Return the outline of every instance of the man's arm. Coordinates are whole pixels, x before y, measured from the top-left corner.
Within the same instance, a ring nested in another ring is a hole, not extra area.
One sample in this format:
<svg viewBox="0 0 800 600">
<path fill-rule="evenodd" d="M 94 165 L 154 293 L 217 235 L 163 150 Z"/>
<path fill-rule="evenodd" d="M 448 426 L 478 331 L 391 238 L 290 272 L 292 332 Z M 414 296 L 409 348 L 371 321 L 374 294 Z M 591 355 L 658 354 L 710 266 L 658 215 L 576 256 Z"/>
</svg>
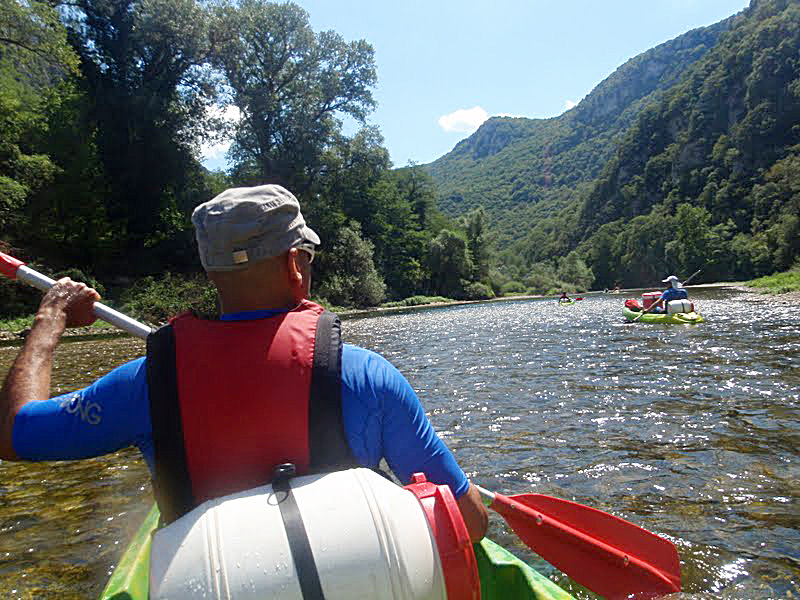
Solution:
<svg viewBox="0 0 800 600">
<path fill-rule="evenodd" d="M 404 376 L 382 356 L 356 347 L 345 345 L 343 360 L 343 414 L 349 444 L 361 462 L 367 466 L 378 463 L 381 457 L 385 458 L 391 469 L 403 483 L 407 483 L 414 472 L 424 472 L 429 482 L 449 485 L 454 494 L 472 540 L 477 541 L 484 537 L 488 524 L 488 513 L 477 490 L 469 481 L 446 444 L 439 438 L 427 417 L 417 396 Z"/>
<path fill-rule="evenodd" d="M 89 325 L 97 319 L 92 312 L 93 304 L 101 298 L 96 291 L 82 283 L 77 283 L 64 277 L 51 287 L 42 299 L 31 329 L 0 390 L 0 458 L 7 460 L 18 460 L 13 444 L 13 427 L 15 418 L 20 409 L 29 402 L 48 399 L 49 395 L 54 351 L 63 332 L 66 327 Z"/>
<path fill-rule="evenodd" d="M 465 523 L 472 542 L 478 542 L 486 535 L 489 519 L 488 512 L 476 487 L 471 482 L 468 491 L 456 500 Z"/>
</svg>

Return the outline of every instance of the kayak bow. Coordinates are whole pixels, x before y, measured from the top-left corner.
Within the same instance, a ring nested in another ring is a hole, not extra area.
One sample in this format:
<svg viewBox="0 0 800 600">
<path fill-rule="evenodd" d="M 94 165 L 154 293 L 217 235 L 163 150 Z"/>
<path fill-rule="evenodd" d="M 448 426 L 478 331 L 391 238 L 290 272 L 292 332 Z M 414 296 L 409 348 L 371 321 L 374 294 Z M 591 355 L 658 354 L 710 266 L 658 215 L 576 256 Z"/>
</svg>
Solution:
<svg viewBox="0 0 800 600">
<path fill-rule="evenodd" d="M 481 595 L 482 600 L 574 600 L 572 596 L 539 572 L 488 538 L 484 538 L 481 542 L 473 545 L 480 579 Z M 152 535 L 158 526 L 159 516 L 158 508 L 153 505 L 114 570 L 101 595 L 99 600 L 149 600 L 149 582 L 150 552 Z"/>
</svg>

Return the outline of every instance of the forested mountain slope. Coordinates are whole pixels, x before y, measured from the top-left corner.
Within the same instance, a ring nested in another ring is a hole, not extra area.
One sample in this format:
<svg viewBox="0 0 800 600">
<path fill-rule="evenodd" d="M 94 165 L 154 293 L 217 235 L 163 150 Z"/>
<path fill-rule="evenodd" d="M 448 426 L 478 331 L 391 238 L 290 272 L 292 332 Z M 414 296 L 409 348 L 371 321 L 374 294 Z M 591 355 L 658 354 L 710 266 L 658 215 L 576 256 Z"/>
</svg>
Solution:
<svg viewBox="0 0 800 600">
<path fill-rule="evenodd" d="M 482 204 L 500 252 L 500 265 L 512 265 L 512 278 L 544 261 L 559 266 L 559 256 L 582 260 L 593 272 L 595 286 L 650 284 L 668 271 L 687 274 L 702 266 L 704 280 L 745 278 L 791 267 L 800 252 L 800 3 L 787 0 L 752 0 L 750 8 L 711 27 L 695 30 L 632 59 L 601 84 L 574 109 L 557 118 L 545 120 L 492 119 L 447 155 L 427 166 L 439 186 L 440 207 L 454 215 Z"/>
<path fill-rule="evenodd" d="M 755 0 L 718 44 L 690 69 L 681 82 L 644 109 L 589 194 L 583 199 L 573 241 L 580 241 L 600 284 L 619 278 L 632 283 L 652 278 L 665 270 L 687 270 L 703 265 L 708 279 L 749 277 L 791 267 L 800 253 L 800 4 L 787 0 Z"/>
<path fill-rule="evenodd" d="M 574 194 L 575 186 L 595 179 L 612 154 L 616 143 L 643 107 L 656 96 L 676 83 L 684 71 L 714 46 L 720 34 L 728 28 L 730 19 L 712 26 L 694 30 L 631 59 L 595 88 L 578 106 L 558 117 L 547 119 L 535 119 L 495 117 L 484 123 L 475 134 L 459 143 L 451 152 L 425 167 L 438 186 L 438 205 L 446 214 L 459 215 L 482 205 L 489 211 L 491 221 L 497 221 L 503 213 L 538 206 L 528 217 L 545 215 L 563 206 Z"/>
</svg>

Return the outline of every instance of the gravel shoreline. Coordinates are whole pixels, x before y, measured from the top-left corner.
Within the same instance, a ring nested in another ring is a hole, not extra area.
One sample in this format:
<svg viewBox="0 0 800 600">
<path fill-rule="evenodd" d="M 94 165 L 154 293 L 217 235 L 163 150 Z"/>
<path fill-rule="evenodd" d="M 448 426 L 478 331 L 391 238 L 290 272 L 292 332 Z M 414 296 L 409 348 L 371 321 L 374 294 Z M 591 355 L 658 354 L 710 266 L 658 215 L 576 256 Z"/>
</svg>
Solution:
<svg viewBox="0 0 800 600">
<path fill-rule="evenodd" d="M 800 304 L 800 291 L 796 291 L 780 293 L 771 293 L 761 288 L 757 288 L 741 285 L 730 285 L 731 288 L 741 292 L 747 294 L 747 300 L 754 301 L 767 302 L 773 304 Z"/>
</svg>

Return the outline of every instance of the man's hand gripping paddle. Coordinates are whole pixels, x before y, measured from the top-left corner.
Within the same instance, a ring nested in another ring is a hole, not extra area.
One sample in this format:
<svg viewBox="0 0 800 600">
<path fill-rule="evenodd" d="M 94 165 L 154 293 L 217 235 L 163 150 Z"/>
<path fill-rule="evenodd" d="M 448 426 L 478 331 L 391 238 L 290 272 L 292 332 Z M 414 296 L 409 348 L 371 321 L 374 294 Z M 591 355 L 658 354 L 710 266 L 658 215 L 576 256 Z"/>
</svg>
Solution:
<svg viewBox="0 0 800 600">
<path fill-rule="evenodd" d="M 56 281 L 28 267 L 20 260 L 0 252 L 0 273 L 10 279 L 16 279 L 44 291 L 53 286 Z M 97 317 L 137 337 L 146 338 L 151 331 L 150 327 L 127 316 L 101 303 L 94 303 L 93 312 Z"/>
</svg>

